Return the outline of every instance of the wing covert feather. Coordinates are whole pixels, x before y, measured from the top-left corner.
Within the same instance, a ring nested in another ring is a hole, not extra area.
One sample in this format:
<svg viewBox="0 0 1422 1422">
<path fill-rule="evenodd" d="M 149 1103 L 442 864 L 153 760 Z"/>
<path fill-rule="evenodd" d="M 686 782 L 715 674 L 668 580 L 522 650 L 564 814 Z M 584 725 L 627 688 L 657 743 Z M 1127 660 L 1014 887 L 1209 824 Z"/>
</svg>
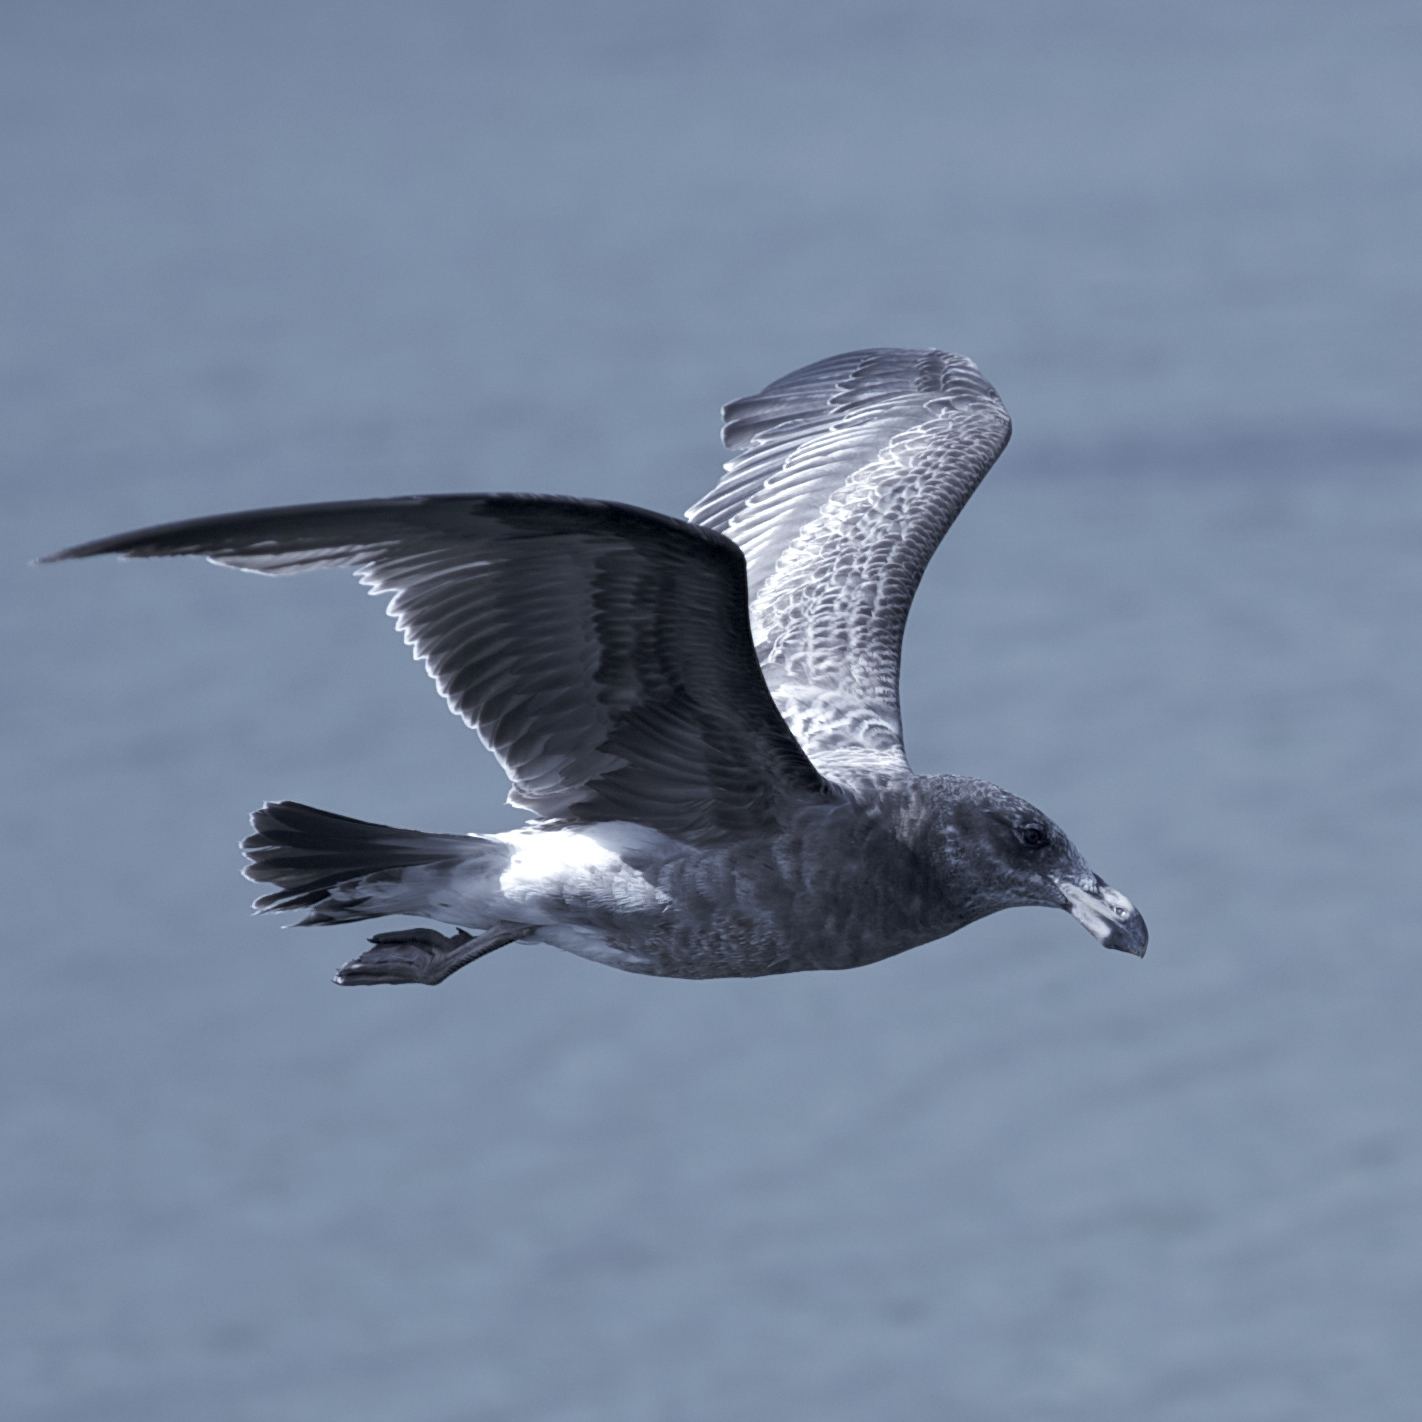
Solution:
<svg viewBox="0 0 1422 1422">
<path fill-rule="evenodd" d="M 846 353 L 798 370 L 724 409 L 723 440 L 732 454 L 721 482 L 687 513 L 692 522 L 724 533 L 740 545 L 746 557 L 753 636 L 766 680 L 791 729 L 823 772 L 842 775 L 857 769 L 905 770 L 898 696 L 900 648 L 910 604 L 933 551 L 1009 439 L 1011 423 L 995 391 L 968 358 L 939 351 L 875 349 Z"/>
</svg>

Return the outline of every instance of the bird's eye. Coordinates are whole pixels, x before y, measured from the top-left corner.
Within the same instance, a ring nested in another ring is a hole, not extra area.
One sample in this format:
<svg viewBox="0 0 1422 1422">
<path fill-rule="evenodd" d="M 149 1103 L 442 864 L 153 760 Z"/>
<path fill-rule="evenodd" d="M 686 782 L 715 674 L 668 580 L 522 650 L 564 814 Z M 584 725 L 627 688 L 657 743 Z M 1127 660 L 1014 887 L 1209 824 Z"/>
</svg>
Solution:
<svg viewBox="0 0 1422 1422">
<path fill-rule="evenodd" d="M 1038 849 L 1048 844 L 1048 834 L 1042 826 L 1035 824 L 1028 824 L 1018 828 L 1017 835 L 1021 843 L 1029 849 Z"/>
</svg>

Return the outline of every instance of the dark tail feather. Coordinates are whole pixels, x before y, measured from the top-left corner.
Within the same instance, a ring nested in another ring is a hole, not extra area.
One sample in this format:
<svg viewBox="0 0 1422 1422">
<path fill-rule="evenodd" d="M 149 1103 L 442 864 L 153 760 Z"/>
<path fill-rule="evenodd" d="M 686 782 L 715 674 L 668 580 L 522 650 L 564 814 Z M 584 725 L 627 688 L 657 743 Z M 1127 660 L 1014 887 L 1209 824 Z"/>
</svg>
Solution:
<svg viewBox="0 0 1422 1422">
<path fill-rule="evenodd" d="M 241 843 L 249 862 L 243 873 L 252 881 L 280 886 L 254 902 L 256 912 L 311 909 L 301 923 L 310 925 L 354 921 L 378 916 L 390 910 L 362 911 L 362 899 L 356 891 L 333 896 L 336 887 L 376 876 L 387 882 L 400 879 L 400 872 L 411 867 L 467 859 L 481 842 L 468 836 L 433 834 L 365 822 L 293 802 L 269 802 L 251 815 L 254 832 Z"/>
</svg>

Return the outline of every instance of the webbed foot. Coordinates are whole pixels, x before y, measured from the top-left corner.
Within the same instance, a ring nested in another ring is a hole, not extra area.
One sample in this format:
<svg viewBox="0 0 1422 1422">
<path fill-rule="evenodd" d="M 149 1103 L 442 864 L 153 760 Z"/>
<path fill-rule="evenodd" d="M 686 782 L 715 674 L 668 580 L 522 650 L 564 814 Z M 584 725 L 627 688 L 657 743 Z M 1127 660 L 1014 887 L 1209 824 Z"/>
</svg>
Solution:
<svg viewBox="0 0 1422 1422">
<path fill-rule="evenodd" d="M 498 925 L 478 936 L 459 930 L 453 935 L 445 935 L 428 928 L 398 930 L 375 935 L 369 940 L 373 946 L 340 969 L 333 981 L 340 985 L 379 985 L 413 983 L 437 985 L 464 966 L 489 953 L 534 931 L 530 925 Z"/>
</svg>

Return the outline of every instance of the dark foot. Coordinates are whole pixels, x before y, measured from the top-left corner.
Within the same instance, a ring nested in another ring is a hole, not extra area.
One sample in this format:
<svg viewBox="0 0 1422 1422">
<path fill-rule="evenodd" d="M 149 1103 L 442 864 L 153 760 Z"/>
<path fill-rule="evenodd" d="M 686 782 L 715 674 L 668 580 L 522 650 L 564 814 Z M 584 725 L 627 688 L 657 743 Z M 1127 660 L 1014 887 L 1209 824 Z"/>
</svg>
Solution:
<svg viewBox="0 0 1422 1422">
<path fill-rule="evenodd" d="M 462 930 L 448 936 L 426 927 L 375 934 L 369 941 L 375 946 L 341 968 L 333 980 L 340 985 L 375 985 L 413 983 L 436 985 L 474 960 L 533 932 L 533 927 L 522 925 L 500 925 L 476 937 Z"/>
</svg>

